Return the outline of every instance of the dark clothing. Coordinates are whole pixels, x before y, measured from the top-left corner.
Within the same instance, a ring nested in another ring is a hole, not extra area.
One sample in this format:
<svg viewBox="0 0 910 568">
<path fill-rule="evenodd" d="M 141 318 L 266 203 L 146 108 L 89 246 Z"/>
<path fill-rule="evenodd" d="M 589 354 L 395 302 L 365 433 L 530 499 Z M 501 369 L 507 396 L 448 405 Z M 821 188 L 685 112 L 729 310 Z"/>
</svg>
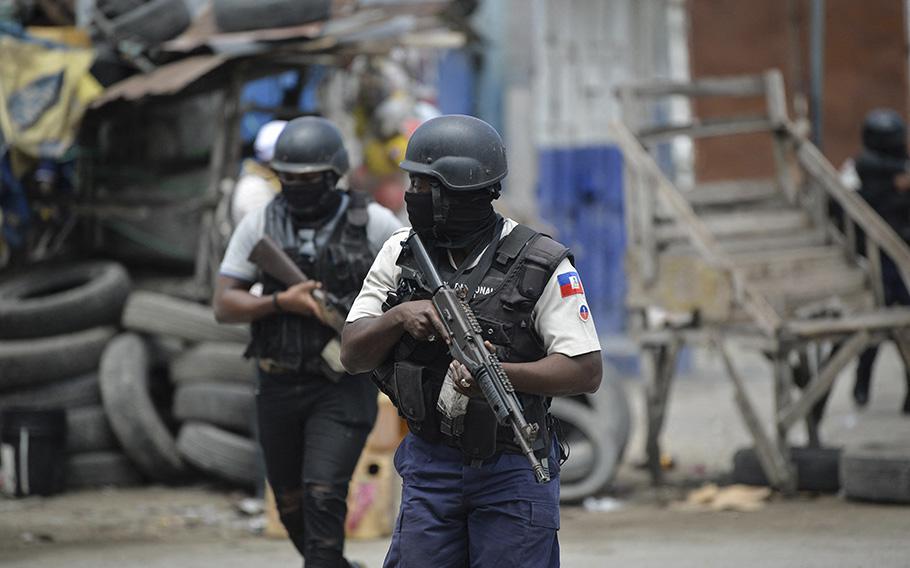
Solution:
<svg viewBox="0 0 910 568">
<path fill-rule="evenodd" d="M 347 313 L 373 261 L 366 230 L 367 221 L 366 202 L 361 194 L 351 193 L 342 195 L 339 206 L 334 213 L 313 226 L 302 226 L 294 221 L 286 201 L 279 196 L 266 207 L 264 232 L 276 242 L 308 277 L 322 282 L 324 291 L 336 300 L 336 307 L 343 313 Z M 297 369 L 312 373 L 329 373 L 321 364 L 320 353 L 336 332 L 316 319 L 291 313 L 278 313 L 256 320 L 251 327 L 252 337 L 245 356 L 269 359 L 288 369 Z M 261 274 L 264 296 L 284 290 L 287 286 L 266 274 Z"/>
<path fill-rule="evenodd" d="M 448 568 L 485 567 L 510 568 L 551 568 L 559 566 L 559 546 L 557 536 L 559 525 L 559 465 L 551 466 L 552 482 L 537 484 L 525 458 L 518 454 L 502 453 L 483 461 L 479 468 L 465 465 L 460 450 L 443 445 L 430 443 L 410 433 L 395 453 L 395 465 L 403 480 L 402 504 L 384 568 Z M 550 454 L 551 463 L 558 464 L 555 439 Z"/>
<path fill-rule="evenodd" d="M 346 568 L 350 565 L 342 558 L 347 491 L 352 474 L 376 417 L 376 387 L 364 376 L 344 376 L 340 382 L 334 383 L 318 376 L 304 377 L 293 374 L 270 374 L 260 371 L 256 398 L 260 439 L 266 464 L 267 477 L 275 493 L 280 517 L 295 547 L 305 558 L 307 568 Z"/>
<path fill-rule="evenodd" d="M 307 568 L 347 568 L 348 562 L 342 558 L 348 484 L 375 419 L 377 390 L 366 375 L 351 376 L 331 370 L 323 361 L 320 353 L 337 332 L 315 318 L 291 313 L 276 313 L 253 322 L 247 355 L 268 361 L 270 372 L 260 371 L 257 399 L 259 433 L 268 479 L 274 490 L 281 520 L 298 551 L 304 556 Z M 266 207 L 264 233 L 273 239 L 308 277 L 321 281 L 325 292 L 333 297 L 337 308 L 346 314 L 373 261 L 366 232 L 367 218 L 365 198 L 353 194 L 339 194 L 337 210 L 303 225 L 291 212 L 286 200 L 280 195 Z M 264 295 L 284 290 L 287 286 L 266 274 L 261 274 Z"/>
<path fill-rule="evenodd" d="M 903 240 L 910 241 L 910 192 L 899 192 L 894 185 L 894 176 L 905 172 L 908 165 L 906 156 L 900 157 L 891 156 L 865 149 L 856 159 L 856 170 L 861 182 L 860 194 Z M 886 306 L 910 306 L 910 294 L 895 263 L 885 253 L 881 257 L 884 300 Z M 874 363 L 878 350 L 878 346 L 866 349 L 860 356 L 856 371 L 856 379 L 854 387 L 854 397 L 858 404 L 864 405 L 868 399 L 868 395 Z M 910 374 L 907 373 L 908 395 L 905 407 L 910 403 Z"/>
<path fill-rule="evenodd" d="M 496 347 L 498 356 L 502 362 L 524 362 L 540 360 L 546 356 L 546 351 L 532 324 L 532 311 L 555 269 L 570 253 L 565 247 L 523 225 L 518 225 L 505 237 L 490 245 L 480 257 L 476 268 L 455 272 L 447 261 L 443 250 L 435 249 L 440 255 L 437 265 L 442 278 L 453 288 L 467 290 L 466 299 L 477 317 L 482 336 Z M 406 333 L 396 346 L 391 357 L 374 375 L 374 380 L 398 407 L 413 433 L 430 442 L 443 442 L 462 449 L 465 459 L 474 460 L 489 458 L 499 451 L 520 452 L 510 427 L 499 425 L 492 410 L 484 398 L 471 398 L 462 422 L 453 424 L 436 406 L 451 358 L 444 342 L 417 341 Z M 517 392 L 528 423 L 538 425 L 540 434 L 532 447 L 542 459 L 547 457 L 549 446 L 547 421 L 550 398 Z M 406 279 L 417 268 L 406 248 L 398 259 L 403 275 L 394 302 L 404 302 L 428 297 L 427 293 Z"/>
</svg>

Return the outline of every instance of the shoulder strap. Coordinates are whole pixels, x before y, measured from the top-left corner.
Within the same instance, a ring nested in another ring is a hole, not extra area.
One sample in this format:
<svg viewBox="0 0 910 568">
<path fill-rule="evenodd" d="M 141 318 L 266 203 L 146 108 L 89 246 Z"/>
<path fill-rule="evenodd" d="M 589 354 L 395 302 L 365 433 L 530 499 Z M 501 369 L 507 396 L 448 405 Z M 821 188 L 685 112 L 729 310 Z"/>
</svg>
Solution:
<svg viewBox="0 0 910 568">
<path fill-rule="evenodd" d="M 525 251 L 524 256 L 526 260 L 549 268 L 550 271 L 555 270 L 559 263 L 566 258 L 572 259 L 571 251 L 566 247 L 548 236 L 543 234 L 539 234 L 539 238 L 535 239 Z"/>
<path fill-rule="evenodd" d="M 538 233 L 526 225 L 519 224 L 508 234 L 497 250 L 496 262 L 502 265 L 507 265 L 517 257 L 528 242 L 535 237 Z"/>
</svg>

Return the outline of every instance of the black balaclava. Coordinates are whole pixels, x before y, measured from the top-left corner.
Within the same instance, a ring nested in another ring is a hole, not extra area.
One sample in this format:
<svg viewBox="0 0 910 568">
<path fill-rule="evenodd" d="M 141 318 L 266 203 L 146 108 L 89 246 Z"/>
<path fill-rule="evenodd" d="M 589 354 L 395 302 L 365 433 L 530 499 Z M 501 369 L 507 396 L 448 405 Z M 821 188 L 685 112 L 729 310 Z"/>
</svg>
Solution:
<svg viewBox="0 0 910 568">
<path fill-rule="evenodd" d="M 492 206 L 492 201 L 499 195 L 499 183 L 491 187 L 478 190 L 458 192 L 445 189 L 436 178 L 431 178 L 432 193 L 406 193 L 405 198 L 409 220 L 413 229 L 422 239 L 442 248 L 455 249 L 473 249 L 481 240 L 488 239 L 499 218 Z"/>
<path fill-rule="evenodd" d="M 338 178 L 333 172 L 325 171 L 319 179 L 311 182 L 282 182 L 282 190 L 281 195 L 287 203 L 287 207 L 294 221 L 301 223 L 311 223 L 320 221 L 334 213 L 341 202 L 341 195 L 335 188 Z"/>
</svg>

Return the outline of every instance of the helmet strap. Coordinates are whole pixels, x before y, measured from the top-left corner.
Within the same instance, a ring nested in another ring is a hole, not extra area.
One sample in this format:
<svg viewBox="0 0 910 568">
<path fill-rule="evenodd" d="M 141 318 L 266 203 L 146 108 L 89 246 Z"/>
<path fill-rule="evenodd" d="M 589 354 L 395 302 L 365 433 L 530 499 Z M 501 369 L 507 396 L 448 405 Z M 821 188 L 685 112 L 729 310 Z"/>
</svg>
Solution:
<svg viewBox="0 0 910 568">
<path fill-rule="evenodd" d="M 440 182 L 434 179 L 430 182 L 431 186 L 433 206 L 433 216 L 434 224 L 439 225 L 444 224 L 447 218 L 450 205 L 442 189 Z"/>
</svg>

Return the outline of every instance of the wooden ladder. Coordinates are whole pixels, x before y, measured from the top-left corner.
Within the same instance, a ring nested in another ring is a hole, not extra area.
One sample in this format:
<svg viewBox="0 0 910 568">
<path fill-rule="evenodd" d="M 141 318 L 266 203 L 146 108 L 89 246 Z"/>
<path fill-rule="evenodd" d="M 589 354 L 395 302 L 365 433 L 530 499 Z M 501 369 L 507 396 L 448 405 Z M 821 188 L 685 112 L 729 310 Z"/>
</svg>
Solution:
<svg viewBox="0 0 910 568">
<path fill-rule="evenodd" d="M 818 426 L 828 394 L 839 372 L 865 348 L 890 338 L 896 342 L 905 361 L 910 366 L 909 308 L 884 307 L 881 274 L 881 253 L 893 259 L 905 282 L 910 282 L 910 249 L 861 197 L 843 186 L 835 169 L 788 119 L 782 75 L 775 69 L 761 75 L 702 79 L 692 82 L 652 82 L 619 88 L 626 121 L 612 125 L 612 134 L 624 155 L 627 245 L 628 309 L 646 361 L 648 428 L 646 452 L 654 483 L 661 482 L 659 439 L 679 349 L 687 343 L 702 344 L 718 351 L 735 390 L 735 402 L 755 442 L 757 454 L 770 484 L 788 493 L 796 490 L 798 479 L 789 458 L 788 433 L 796 423 L 805 419 L 812 444 L 819 445 Z M 672 137 L 729 137 L 732 145 L 745 133 L 767 133 L 771 138 L 775 163 L 775 175 L 768 179 L 738 179 L 681 189 L 663 173 L 650 149 Z M 641 125 L 645 101 L 671 96 L 698 97 L 761 97 L 767 110 L 762 114 L 667 125 Z M 728 348 L 730 341 L 761 350 L 774 368 L 775 431 L 769 435 L 760 423 Z M 676 316 L 664 319 L 684 324 L 653 326 L 644 314 L 655 308 Z M 864 250 L 857 250 L 857 231 L 865 233 Z M 842 213 L 832 216 L 830 204 L 836 204 Z"/>
</svg>

